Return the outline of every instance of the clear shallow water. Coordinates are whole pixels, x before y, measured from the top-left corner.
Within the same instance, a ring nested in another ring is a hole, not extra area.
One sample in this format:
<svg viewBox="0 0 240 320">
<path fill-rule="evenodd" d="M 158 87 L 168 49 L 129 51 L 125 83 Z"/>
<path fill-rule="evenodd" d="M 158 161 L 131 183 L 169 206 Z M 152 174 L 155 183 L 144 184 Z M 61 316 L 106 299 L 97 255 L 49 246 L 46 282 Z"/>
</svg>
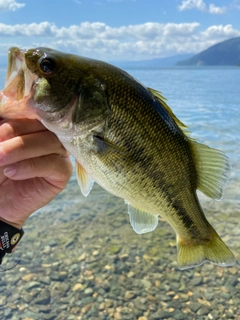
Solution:
<svg viewBox="0 0 240 320">
<path fill-rule="evenodd" d="M 154 232 L 141 236 L 134 234 L 129 224 L 127 210 L 122 200 L 112 196 L 96 186 L 88 198 L 81 197 L 74 175 L 65 191 L 28 221 L 25 228 L 26 233 L 16 252 L 22 259 L 19 266 L 3 275 L 2 286 L 7 289 L 10 305 L 0 307 L 1 315 L 11 314 L 11 319 L 23 319 L 29 317 L 40 319 L 34 313 L 40 313 L 43 319 L 51 316 L 55 319 L 137 319 L 144 316 L 148 319 L 178 319 L 182 313 L 182 319 L 240 319 L 240 297 L 238 293 L 240 288 L 240 271 L 239 267 L 240 251 L 239 243 L 240 237 L 239 226 L 240 202 L 239 197 L 240 175 L 240 96 L 239 92 L 240 78 L 240 68 L 171 68 L 152 70 L 126 70 L 145 85 L 161 91 L 176 115 L 188 126 L 196 139 L 200 142 L 222 150 L 229 156 L 232 164 L 231 178 L 226 188 L 224 199 L 219 203 L 200 196 L 207 217 L 235 254 L 238 262 L 234 268 L 221 268 L 207 264 L 189 271 L 179 272 L 176 266 L 175 234 L 164 221 L 160 221 L 158 228 Z M 50 298 L 41 304 L 38 297 L 43 289 Z M 3 71 L 0 71 L 0 83 L 3 87 Z M 18 287 L 17 292 L 10 288 Z"/>
</svg>

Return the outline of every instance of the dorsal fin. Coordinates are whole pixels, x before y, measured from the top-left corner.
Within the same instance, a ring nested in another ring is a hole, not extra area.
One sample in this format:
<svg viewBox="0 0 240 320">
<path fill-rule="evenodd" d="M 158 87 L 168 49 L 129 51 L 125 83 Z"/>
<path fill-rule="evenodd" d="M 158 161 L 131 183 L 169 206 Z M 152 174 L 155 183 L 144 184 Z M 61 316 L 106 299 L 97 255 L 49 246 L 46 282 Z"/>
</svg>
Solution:
<svg viewBox="0 0 240 320">
<path fill-rule="evenodd" d="M 83 165 L 79 164 L 80 163 L 76 161 L 76 170 L 77 180 L 82 193 L 85 197 L 87 197 L 91 190 L 94 183 L 94 182 L 91 178 L 87 172 L 82 166 Z"/>
<path fill-rule="evenodd" d="M 171 108 L 168 106 L 166 102 L 167 100 L 166 98 L 162 96 L 161 92 L 160 92 L 156 90 L 151 88 L 147 88 L 159 102 L 164 108 L 174 121 L 178 127 L 182 130 L 185 135 L 189 135 L 188 127 L 183 123 L 179 120 L 173 112 Z"/>
<path fill-rule="evenodd" d="M 198 143 L 193 139 L 189 139 L 190 144 L 194 161 L 198 175 L 197 188 L 206 195 L 213 199 L 218 200 L 222 199 L 223 191 L 224 187 L 228 180 L 230 175 L 231 170 L 231 166 L 228 157 L 222 152 L 216 149 L 211 148 L 206 145 Z"/>
<path fill-rule="evenodd" d="M 222 152 L 216 149 L 208 147 L 207 145 L 201 144 L 197 142 L 191 137 L 191 133 L 186 125 L 181 122 L 175 115 L 169 106 L 167 105 L 166 100 L 161 94 L 161 93 L 153 89 L 149 88 L 148 89 L 165 109 L 188 140 L 192 153 L 193 159 L 197 173 L 197 188 L 206 195 L 216 200 L 220 200 L 222 196 L 223 192 L 223 188 L 229 178 L 231 168 L 228 157 Z"/>
</svg>

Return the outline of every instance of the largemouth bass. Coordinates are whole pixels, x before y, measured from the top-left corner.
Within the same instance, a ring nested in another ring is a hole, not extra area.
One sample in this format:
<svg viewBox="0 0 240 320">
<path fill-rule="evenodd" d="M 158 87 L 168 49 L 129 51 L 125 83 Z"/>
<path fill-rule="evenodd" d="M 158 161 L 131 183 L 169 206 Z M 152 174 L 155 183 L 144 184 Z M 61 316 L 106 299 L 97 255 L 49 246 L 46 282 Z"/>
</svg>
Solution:
<svg viewBox="0 0 240 320">
<path fill-rule="evenodd" d="M 223 187 L 229 176 L 230 167 L 228 159 L 222 152 L 197 142 L 191 137 L 186 126 L 176 117 L 161 94 L 155 90 L 145 87 L 127 73 L 120 69 L 104 62 L 61 52 L 46 48 L 37 48 L 24 51 L 13 47 L 9 52 L 9 61 L 5 88 L 2 92 L 3 97 L 0 112 L 3 117 L 14 118 L 26 117 L 39 119 L 50 130 L 55 133 L 63 145 L 77 161 L 76 169 L 79 185 L 84 196 L 88 195 L 95 181 L 112 194 L 124 199 L 127 205 L 131 224 L 135 232 L 140 234 L 154 230 L 158 223 L 158 216 L 163 217 L 172 227 L 177 234 L 178 264 L 180 269 L 190 268 L 201 264 L 206 261 L 210 261 L 220 266 L 232 266 L 236 259 L 207 220 L 199 203 L 196 190 L 200 190 L 206 195 L 214 199 L 221 199 Z"/>
</svg>

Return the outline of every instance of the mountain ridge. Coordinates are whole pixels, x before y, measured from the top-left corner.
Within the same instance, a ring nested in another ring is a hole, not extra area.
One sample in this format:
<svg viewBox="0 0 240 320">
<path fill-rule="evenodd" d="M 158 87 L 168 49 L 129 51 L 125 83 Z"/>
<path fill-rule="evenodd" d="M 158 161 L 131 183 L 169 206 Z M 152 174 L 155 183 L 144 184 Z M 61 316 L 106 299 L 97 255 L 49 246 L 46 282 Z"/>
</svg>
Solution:
<svg viewBox="0 0 240 320">
<path fill-rule="evenodd" d="M 156 58 L 147 60 L 129 61 L 110 61 L 108 62 L 120 68 L 150 68 L 167 67 L 171 67 L 175 65 L 176 63 L 182 59 L 187 59 L 193 56 L 193 52 L 189 54 L 182 54 L 170 56 L 162 58 Z"/>
<path fill-rule="evenodd" d="M 129 61 L 120 60 L 118 61 L 107 61 L 110 63 L 118 67 L 123 69 L 138 68 L 159 68 L 163 67 L 186 66 L 235 66 L 240 65 L 240 37 L 236 37 L 218 43 L 199 53 L 194 55 L 193 53 L 175 55 L 162 58 L 156 58 L 147 60 Z M 0 56 L 0 68 L 6 68 L 7 64 L 7 56 Z"/>
<path fill-rule="evenodd" d="M 183 60 L 179 61 L 174 65 L 179 66 L 234 66 L 240 64 L 240 37 L 236 37 L 221 42 L 216 44 L 201 52 L 188 59 Z"/>
</svg>

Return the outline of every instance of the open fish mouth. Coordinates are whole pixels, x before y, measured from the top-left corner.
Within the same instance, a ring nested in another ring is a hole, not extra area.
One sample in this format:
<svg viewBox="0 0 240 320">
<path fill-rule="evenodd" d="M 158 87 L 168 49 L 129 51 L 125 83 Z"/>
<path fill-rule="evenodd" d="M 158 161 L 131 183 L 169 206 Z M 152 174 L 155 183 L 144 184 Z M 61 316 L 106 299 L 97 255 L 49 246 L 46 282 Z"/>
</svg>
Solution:
<svg viewBox="0 0 240 320">
<path fill-rule="evenodd" d="M 30 95 L 31 91 L 35 91 L 34 88 L 36 83 L 38 79 L 38 76 L 30 71 L 27 67 L 25 59 L 25 54 L 28 50 L 24 50 L 14 47 L 9 49 L 8 56 L 8 63 L 6 80 L 5 87 L 3 91 L 3 95 L 8 98 L 19 101 L 24 97 Z"/>
</svg>

